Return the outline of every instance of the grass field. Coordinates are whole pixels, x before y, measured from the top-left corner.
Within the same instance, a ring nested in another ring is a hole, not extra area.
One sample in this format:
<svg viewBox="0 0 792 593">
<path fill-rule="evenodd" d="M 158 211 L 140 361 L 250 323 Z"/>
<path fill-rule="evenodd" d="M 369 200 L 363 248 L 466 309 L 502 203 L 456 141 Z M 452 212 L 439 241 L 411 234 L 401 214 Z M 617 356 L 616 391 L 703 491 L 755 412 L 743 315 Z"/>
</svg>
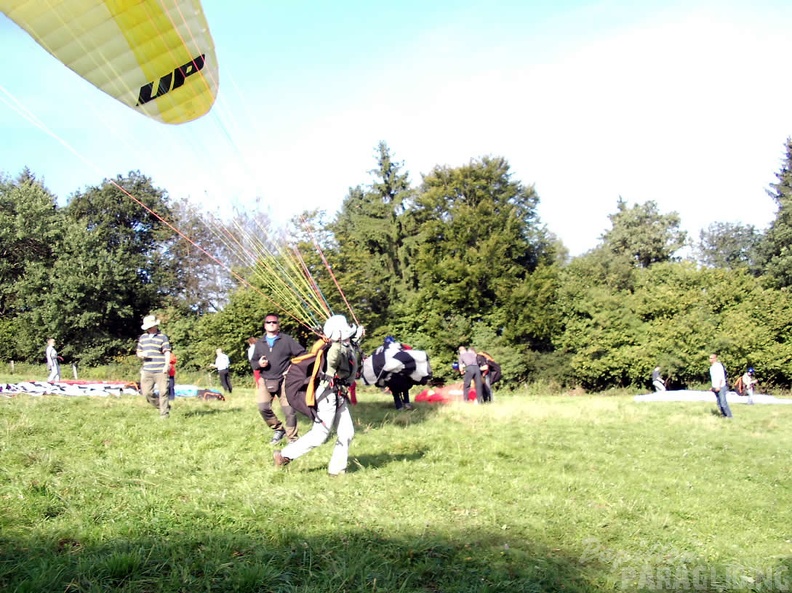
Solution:
<svg viewBox="0 0 792 593">
<path fill-rule="evenodd" d="M 331 443 L 277 471 L 272 465 L 269 438 L 257 413 L 252 390 L 237 389 L 226 403 L 177 398 L 170 420 L 161 421 L 141 397 L 75 398 L 57 396 L 0 398 L 0 590 L 12 592 L 232 592 L 291 592 L 780 591 L 792 589 L 792 406 L 733 406 L 734 421 L 723 420 L 713 414 L 714 405 L 694 403 L 637 404 L 628 396 L 555 397 L 513 394 L 498 397 L 493 405 L 418 406 L 413 412 L 396 412 L 387 396 L 365 391 L 353 411 L 357 431 L 348 474 L 334 478 L 325 474 Z"/>
</svg>

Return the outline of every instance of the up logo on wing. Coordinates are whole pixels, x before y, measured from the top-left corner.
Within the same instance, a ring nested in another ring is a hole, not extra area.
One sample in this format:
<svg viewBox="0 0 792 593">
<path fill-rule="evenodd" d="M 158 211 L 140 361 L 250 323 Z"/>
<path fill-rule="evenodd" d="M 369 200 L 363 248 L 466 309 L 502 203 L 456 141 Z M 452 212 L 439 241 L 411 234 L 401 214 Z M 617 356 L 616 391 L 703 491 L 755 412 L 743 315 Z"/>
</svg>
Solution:
<svg viewBox="0 0 792 593">
<path fill-rule="evenodd" d="M 147 84 L 140 88 L 137 106 L 142 105 L 160 97 L 171 91 L 176 89 L 182 86 L 187 78 L 200 71 L 204 68 L 205 62 L 205 54 L 201 54 L 189 62 L 175 69 L 158 80 Z M 156 84 L 156 94 L 153 93 Z"/>
</svg>

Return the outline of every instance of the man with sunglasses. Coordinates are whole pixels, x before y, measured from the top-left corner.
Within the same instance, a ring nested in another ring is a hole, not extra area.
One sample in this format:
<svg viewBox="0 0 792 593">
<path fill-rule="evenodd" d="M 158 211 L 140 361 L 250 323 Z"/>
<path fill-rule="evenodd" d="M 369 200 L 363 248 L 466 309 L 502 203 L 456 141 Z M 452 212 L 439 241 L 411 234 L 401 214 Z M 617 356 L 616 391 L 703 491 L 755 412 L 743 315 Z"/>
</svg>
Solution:
<svg viewBox="0 0 792 593">
<path fill-rule="evenodd" d="M 254 372 L 258 370 L 260 375 L 257 381 L 257 406 L 264 421 L 274 432 L 270 444 L 276 445 L 286 436 L 290 442 L 297 441 L 298 435 L 296 412 L 289 404 L 284 389 L 284 374 L 289 367 L 291 359 L 306 353 L 305 349 L 291 337 L 281 332 L 278 314 L 270 313 L 265 316 L 264 327 L 264 335 L 256 341 L 250 360 L 251 366 Z M 272 409 L 273 399 L 278 399 L 285 417 L 285 427 Z"/>
</svg>

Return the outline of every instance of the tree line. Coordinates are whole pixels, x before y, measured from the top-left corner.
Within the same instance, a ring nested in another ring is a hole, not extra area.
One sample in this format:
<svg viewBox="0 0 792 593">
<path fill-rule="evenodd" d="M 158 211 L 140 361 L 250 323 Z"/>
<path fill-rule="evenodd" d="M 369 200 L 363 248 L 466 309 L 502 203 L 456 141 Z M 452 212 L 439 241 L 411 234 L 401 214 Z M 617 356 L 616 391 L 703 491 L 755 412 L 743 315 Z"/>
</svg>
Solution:
<svg viewBox="0 0 792 593">
<path fill-rule="evenodd" d="M 717 351 L 733 376 L 752 365 L 767 386 L 788 387 L 792 382 L 790 331 L 792 320 L 792 138 L 786 141 L 784 162 L 768 192 L 778 205 L 776 217 L 767 229 L 716 220 L 694 240 L 683 233 L 678 213 L 662 213 L 655 202 L 629 204 L 620 198 L 597 247 L 572 259 L 562 243 L 538 218 L 536 189 L 515 179 L 505 157 L 483 157 L 458 167 L 436 166 L 415 185 L 384 141 L 375 148 L 372 182 L 351 187 L 337 213 L 306 211 L 289 228 L 333 309 L 344 313 L 345 305 L 313 244 L 317 241 L 347 299 L 368 331 L 363 350 L 371 351 L 388 335 L 429 352 L 437 378 L 455 379 L 451 366 L 459 344 L 470 344 L 493 355 L 503 368 L 505 384 L 516 386 L 532 381 L 597 390 L 620 386 L 648 386 L 651 370 L 659 364 L 673 385 L 681 387 L 707 379 L 707 353 Z M 142 317 L 157 312 L 184 369 L 204 368 L 218 346 L 231 354 L 234 370 L 247 373 L 247 337 L 261 334 L 264 315 L 269 311 L 283 314 L 284 330 L 308 343 L 312 337 L 260 293 L 249 262 L 222 237 L 242 229 L 266 228 L 272 224 L 261 212 L 240 213 L 227 221 L 183 199 L 174 199 L 139 171 L 73 193 L 64 207 L 28 168 L 14 178 L 0 177 L 0 359 L 40 363 L 46 338 L 55 337 L 67 359 L 92 367 L 132 357 Z"/>
</svg>

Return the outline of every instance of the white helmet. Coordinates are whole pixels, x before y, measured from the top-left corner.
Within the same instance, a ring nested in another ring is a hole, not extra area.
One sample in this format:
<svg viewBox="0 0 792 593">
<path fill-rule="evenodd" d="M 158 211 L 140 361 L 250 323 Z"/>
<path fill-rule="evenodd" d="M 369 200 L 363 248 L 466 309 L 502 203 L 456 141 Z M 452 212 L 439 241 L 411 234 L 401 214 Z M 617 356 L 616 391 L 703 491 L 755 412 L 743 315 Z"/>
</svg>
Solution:
<svg viewBox="0 0 792 593">
<path fill-rule="evenodd" d="M 323 333 L 330 341 L 340 341 L 349 339 L 355 332 L 354 328 L 350 327 L 346 319 L 343 315 L 334 315 L 325 322 L 323 329 Z"/>
</svg>

